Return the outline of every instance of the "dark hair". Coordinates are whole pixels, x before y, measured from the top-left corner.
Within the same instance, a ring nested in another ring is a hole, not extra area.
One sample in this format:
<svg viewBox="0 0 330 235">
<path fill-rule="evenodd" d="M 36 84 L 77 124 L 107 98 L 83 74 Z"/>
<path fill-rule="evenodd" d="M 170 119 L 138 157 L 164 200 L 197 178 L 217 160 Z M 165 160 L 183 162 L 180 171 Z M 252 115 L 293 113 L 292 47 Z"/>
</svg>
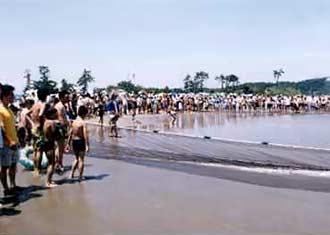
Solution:
<svg viewBox="0 0 330 235">
<path fill-rule="evenodd" d="M 88 113 L 88 109 L 83 105 L 79 107 L 78 110 L 78 116 L 83 117 L 85 117 Z"/>
<path fill-rule="evenodd" d="M 61 100 L 59 98 L 55 97 L 53 101 L 54 105 L 55 105 Z"/>
<path fill-rule="evenodd" d="M 63 90 L 64 91 L 60 91 L 59 94 L 59 99 L 61 99 L 65 98 L 65 96 L 69 94 L 67 91 Z"/>
<path fill-rule="evenodd" d="M 27 105 L 33 106 L 34 104 L 34 100 L 30 99 L 27 99 L 25 103 Z"/>
<path fill-rule="evenodd" d="M 12 104 L 8 107 L 15 113 L 17 113 L 19 110 L 20 109 L 16 107 L 16 106 Z"/>
<path fill-rule="evenodd" d="M 48 93 L 47 89 L 46 89 L 40 88 L 42 89 L 38 89 L 37 94 L 38 99 L 42 101 L 46 101 L 48 94 Z"/>
<path fill-rule="evenodd" d="M 53 119 L 54 115 L 58 114 L 57 113 L 57 110 L 56 109 L 52 107 L 48 107 L 44 112 L 45 117 L 48 119 Z"/>
<path fill-rule="evenodd" d="M 0 95 L 1 100 L 5 97 L 9 96 L 15 89 L 13 86 L 9 85 L 1 85 L 1 97 Z"/>
</svg>

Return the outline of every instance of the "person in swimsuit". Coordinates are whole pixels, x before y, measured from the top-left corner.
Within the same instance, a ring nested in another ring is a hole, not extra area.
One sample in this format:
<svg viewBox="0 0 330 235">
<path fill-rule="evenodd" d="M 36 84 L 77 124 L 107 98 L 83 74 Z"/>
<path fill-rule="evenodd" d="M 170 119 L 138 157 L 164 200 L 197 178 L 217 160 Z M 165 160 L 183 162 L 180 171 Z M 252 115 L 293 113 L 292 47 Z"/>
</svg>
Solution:
<svg viewBox="0 0 330 235">
<path fill-rule="evenodd" d="M 48 95 L 48 91 L 45 89 L 38 89 L 37 94 L 39 101 L 34 104 L 31 109 L 27 114 L 31 117 L 32 123 L 32 128 L 31 133 L 32 131 L 33 146 L 34 152 L 33 156 L 34 162 L 34 175 L 36 176 L 40 175 L 41 167 L 42 154 L 43 152 L 40 147 L 42 143 L 43 135 L 44 113 L 46 109 L 47 103 L 46 105 L 46 100 Z"/>
<path fill-rule="evenodd" d="M 55 142 L 57 138 L 58 140 L 58 132 L 56 127 L 57 111 L 55 108 L 50 108 L 45 111 L 45 121 L 43 126 L 43 130 L 44 138 L 42 144 L 40 145 L 40 149 L 44 152 L 45 152 L 48 159 L 48 163 L 46 179 L 46 184 L 45 182 L 46 187 L 51 188 L 56 186 L 58 185 L 53 182 L 52 177 L 54 172 L 55 166 L 55 149 L 56 147 Z"/>
<path fill-rule="evenodd" d="M 171 123 L 174 124 L 177 119 L 177 116 L 175 111 L 173 111 L 170 107 L 169 110 L 167 112 L 171 118 Z"/>
<path fill-rule="evenodd" d="M 55 106 L 56 111 L 57 109 L 58 116 L 58 120 L 61 124 L 62 131 L 66 134 L 63 137 L 58 139 L 57 142 L 56 157 L 57 165 L 56 167 L 59 173 L 63 173 L 64 172 L 63 161 L 63 157 L 65 146 L 66 139 L 68 130 L 70 125 L 68 118 L 67 119 L 66 105 L 69 101 L 69 95 L 67 91 L 63 91 L 59 92 L 59 101 Z"/>
<path fill-rule="evenodd" d="M 78 117 L 77 119 L 73 121 L 68 141 L 67 149 L 70 149 L 70 146 L 72 146 L 72 149 L 75 155 L 75 159 L 72 165 L 72 169 L 71 171 L 70 178 L 74 178 L 74 173 L 78 166 L 79 170 L 79 180 L 83 179 L 84 163 L 84 159 L 86 152 L 89 152 L 89 142 L 88 131 L 87 126 L 84 120 L 88 113 L 88 109 L 84 106 L 80 106 L 78 110 Z"/>
<path fill-rule="evenodd" d="M 103 101 L 101 100 L 98 106 L 98 112 L 99 120 L 99 124 L 100 122 L 102 127 L 103 125 L 103 120 L 104 120 L 103 118 L 105 110 Z"/>
</svg>

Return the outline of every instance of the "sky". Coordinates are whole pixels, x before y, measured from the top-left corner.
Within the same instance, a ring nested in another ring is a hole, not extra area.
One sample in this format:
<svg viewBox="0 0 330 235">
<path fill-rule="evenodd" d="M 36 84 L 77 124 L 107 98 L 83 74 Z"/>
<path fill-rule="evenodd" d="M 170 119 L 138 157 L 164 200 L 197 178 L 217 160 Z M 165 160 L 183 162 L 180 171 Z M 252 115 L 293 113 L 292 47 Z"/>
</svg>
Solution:
<svg viewBox="0 0 330 235">
<path fill-rule="evenodd" d="M 129 79 L 138 84 L 150 87 L 182 87 L 185 76 L 202 70 L 208 72 L 210 77 L 205 86 L 214 87 L 218 85 L 214 77 L 221 74 L 236 74 L 242 83 L 254 81 L 274 81 L 273 70 L 282 68 L 286 71 L 281 80 L 295 81 L 330 75 L 330 1 L 325 0 L 117 0 L 0 0 L 0 81 L 12 84 L 20 91 L 24 86 L 24 70 L 29 69 L 32 74 L 32 79 L 38 79 L 38 65 L 49 65 L 52 80 L 60 81 L 64 78 L 71 82 L 76 82 L 85 67 L 91 71 L 96 80 L 92 87 L 102 87 Z"/>
</svg>

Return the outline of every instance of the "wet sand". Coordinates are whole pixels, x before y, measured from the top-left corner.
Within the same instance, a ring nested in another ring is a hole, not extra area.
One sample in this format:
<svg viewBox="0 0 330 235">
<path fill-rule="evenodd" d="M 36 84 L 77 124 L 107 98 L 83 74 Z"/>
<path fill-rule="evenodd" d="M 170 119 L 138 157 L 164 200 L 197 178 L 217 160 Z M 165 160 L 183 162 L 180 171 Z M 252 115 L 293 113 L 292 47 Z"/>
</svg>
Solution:
<svg viewBox="0 0 330 235">
<path fill-rule="evenodd" d="M 195 174 L 176 171 L 157 167 L 138 165 L 121 161 L 89 158 L 87 162 L 86 174 L 91 178 L 81 183 L 73 182 L 66 180 L 62 180 L 62 186 L 49 190 L 37 190 L 26 195 L 27 199 L 14 208 L 19 214 L 10 216 L 2 215 L 0 219 L 1 232 L 5 234 L 140 234 L 268 234 L 329 234 L 330 230 L 328 223 L 330 217 L 327 209 L 330 204 L 330 198 L 328 193 L 324 193 L 299 190 L 277 189 L 230 181 L 217 178 L 200 176 Z M 39 180 L 33 181 L 30 174 L 20 174 L 20 183 L 24 185 L 38 184 Z"/>
<path fill-rule="evenodd" d="M 61 185 L 48 191 L 41 187 L 45 176 L 35 180 L 30 172 L 18 171 L 18 181 L 20 185 L 28 187 L 16 200 L 6 202 L 0 212 L 0 234 L 7 234 L 139 234 L 143 235 L 192 234 L 291 234 L 330 234 L 330 227 L 328 223 L 330 216 L 328 210 L 330 203 L 330 178 L 293 175 L 271 175 L 181 163 L 176 161 L 130 156 L 129 152 L 118 151 L 113 142 L 124 140 L 127 136 L 120 139 L 98 138 L 97 128 L 92 129 L 92 149 L 90 155 L 86 160 L 86 180 L 81 183 L 67 179 L 69 172 L 55 178 Z M 66 156 L 65 160 L 67 166 L 71 164 L 72 156 Z"/>
</svg>

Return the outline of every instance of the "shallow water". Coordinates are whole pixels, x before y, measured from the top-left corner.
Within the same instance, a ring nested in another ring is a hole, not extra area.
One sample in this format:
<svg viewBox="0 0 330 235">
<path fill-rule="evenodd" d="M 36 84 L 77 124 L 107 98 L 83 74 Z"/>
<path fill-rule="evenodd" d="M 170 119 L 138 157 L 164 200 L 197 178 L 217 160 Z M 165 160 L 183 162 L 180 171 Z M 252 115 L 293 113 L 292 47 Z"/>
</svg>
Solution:
<svg viewBox="0 0 330 235">
<path fill-rule="evenodd" d="M 177 121 L 173 124 L 168 117 L 158 117 L 154 123 L 145 124 L 138 127 L 142 128 L 151 129 L 156 129 L 200 136 L 208 136 L 240 140 L 275 143 L 281 144 L 306 146 L 322 148 L 330 148 L 330 114 L 306 114 L 284 115 L 260 114 L 227 114 L 214 112 L 216 113 L 203 113 L 181 114 L 177 114 Z"/>
</svg>

